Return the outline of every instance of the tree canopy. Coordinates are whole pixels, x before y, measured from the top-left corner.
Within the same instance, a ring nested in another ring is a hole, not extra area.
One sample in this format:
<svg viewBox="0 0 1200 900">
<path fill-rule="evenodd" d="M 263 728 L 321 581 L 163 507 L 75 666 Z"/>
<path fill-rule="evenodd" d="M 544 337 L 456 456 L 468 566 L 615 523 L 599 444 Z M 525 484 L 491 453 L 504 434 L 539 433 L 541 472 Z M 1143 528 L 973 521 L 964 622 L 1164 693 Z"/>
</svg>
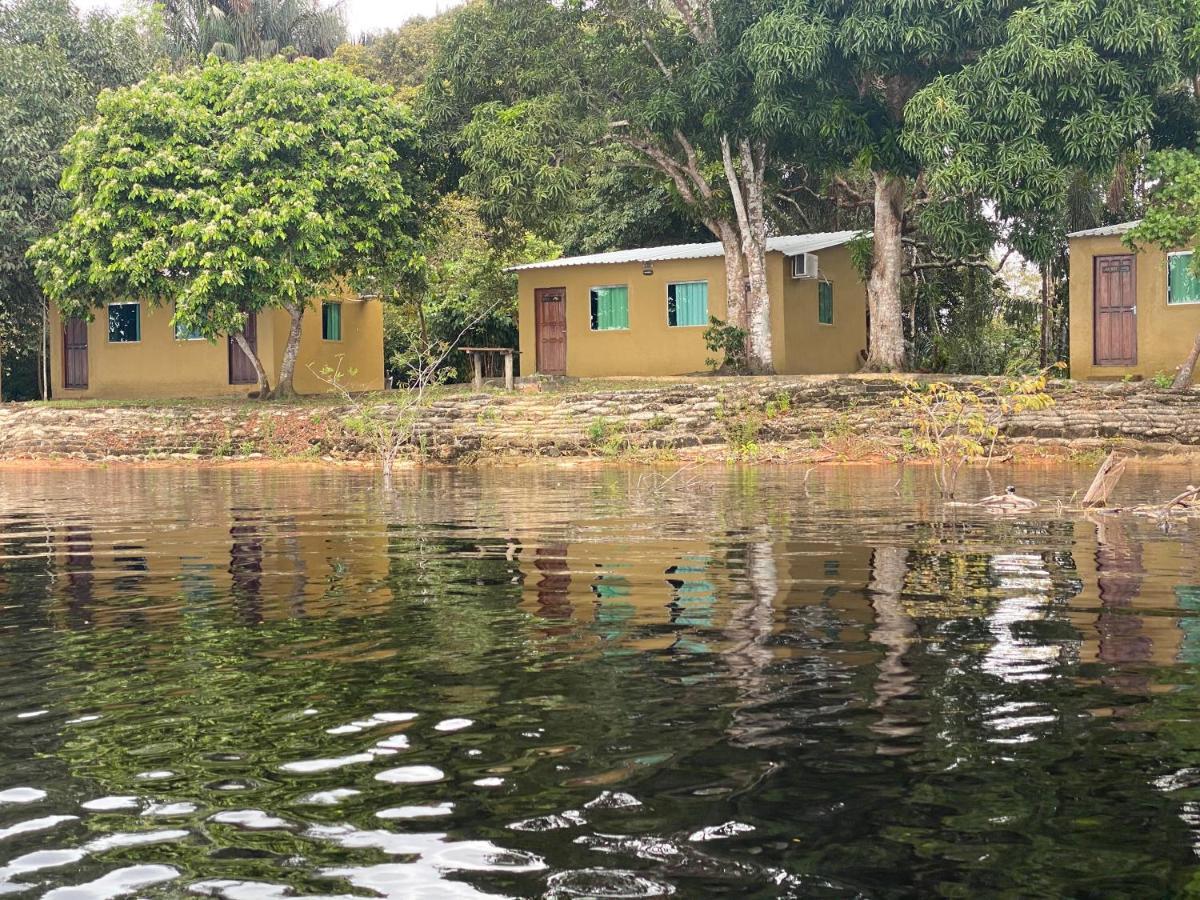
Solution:
<svg viewBox="0 0 1200 900">
<path fill-rule="evenodd" d="M 52 228 L 69 208 L 69 199 L 59 185 L 64 163 L 60 150 L 77 127 L 93 113 L 98 92 L 143 78 L 160 57 L 160 44 L 148 21 L 102 13 L 79 18 L 68 0 L 18 0 L 0 8 L 0 165 L 0 376 L 6 362 L 33 355 L 39 343 L 41 312 L 44 301 L 25 256 L 32 242 Z"/>
<path fill-rule="evenodd" d="M 67 316 L 90 316 L 94 307 L 115 299 L 137 297 L 172 306 L 174 323 L 209 338 L 231 333 L 253 357 L 241 333 L 249 314 L 280 307 L 291 315 L 292 325 L 278 378 L 278 394 L 289 394 L 302 317 L 309 301 L 336 280 L 403 269 L 413 254 L 428 189 L 412 116 L 385 90 L 329 62 L 276 60 L 233 64 L 212 59 L 202 68 L 153 76 L 137 86 L 103 94 L 95 122 L 80 129 L 68 144 L 64 185 L 74 196 L 71 215 L 56 232 L 40 241 L 31 252 L 41 284 Z M 264 395 L 270 391 L 267 375 L 256 361 Z"/>
</svg>

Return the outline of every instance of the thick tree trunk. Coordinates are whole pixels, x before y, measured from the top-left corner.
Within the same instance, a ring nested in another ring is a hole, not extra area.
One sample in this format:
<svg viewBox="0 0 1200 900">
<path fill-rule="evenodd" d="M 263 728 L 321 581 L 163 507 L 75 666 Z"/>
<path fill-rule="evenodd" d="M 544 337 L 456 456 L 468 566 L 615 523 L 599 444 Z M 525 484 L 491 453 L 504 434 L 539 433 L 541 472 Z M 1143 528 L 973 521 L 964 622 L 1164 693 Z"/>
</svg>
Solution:
<svg viewBox="0 0 1200 900">
<path fill-rule="evenodd" d="M 774 372 L 770 315 L 771 311 L 766 262 L 767 237 L 764 194 L 766 144 L 743 139 L 739 142 L 737 165 L 728 137 L 722 136 L 722 153 L 725 172 L 736 211 L 741 250 L 746 277 L 746 311 L 748 338 L 748 358 L 751 371 L 758 375 Z"/>
<path fill-rule="evenodd" d="M 256 351 L 249 343 L 243 332 L 237 332 L 232 335 L 235 342 L 250 361 L 255 370 L 259 385 L 259 399 L 271 399 L 271 390 L 268 375 L 258 356 Z"/>
<path fill-rule="evenodd" d="M 291 318 L 287 342 L 285 348 L 275 394 L 279 398 L 291 398 L 295 396 L 295 392 L 293 382 L 294 370 L 298 354 L 301 334 L 302 320 L 305 308 L 303 304 L 298 304 L 293 307 L 285 307 Z"/>
<path fill-rule="evenodd" d="M 905 183 L 903 178 L 886 172 L 875 172 L 874 231 L 874 260 L 868 287 L 868 304 L 870 319 L 869 351 L 865 370 L 880 372 L 903 370 L 906 363 L 902 321 L 901 290 L 903 263 L 902 235 Z"/>
<path fill-rule="evenodd" d="M 729 324 L 748 331 L 746 287 L 747 279 L 741 247 L 736 228 L 729 222 L 719 222 L 717 235 L 723 246 L 726 277 L 726 289 L 727 297 L 725 321 Z"/>
<path fill-rule="evenodd" d="M 1188 357 L 1179 369 L 1171 389 L 1176 392 L 1185 392 L 1189 390 L 1192 384 L 1193 374 L 1200 356 L 1200 333 L 1198 333 Z"/>
</svg>

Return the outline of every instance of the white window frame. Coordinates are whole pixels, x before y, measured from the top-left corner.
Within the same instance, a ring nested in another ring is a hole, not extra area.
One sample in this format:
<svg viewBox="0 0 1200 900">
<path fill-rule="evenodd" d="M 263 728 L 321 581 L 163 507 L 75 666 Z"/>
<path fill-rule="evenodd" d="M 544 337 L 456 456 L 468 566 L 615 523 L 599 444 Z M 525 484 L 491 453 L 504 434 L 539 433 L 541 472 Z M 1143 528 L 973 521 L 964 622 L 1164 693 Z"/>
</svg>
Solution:
<svg viewBox="0 0 1200 900">
<path fill-rule="evenodd" d="M 668 282 L 665 288 L 665 300 L 664 309 L 667 328 L 707 328 L 712 314 L 708 301 L 711 296 L 709 279 L 689 279 Z M 692 285 L 694 284 L 703 284 L 706 288 L 706 321 L 698 325 L 671 325 L 670 320 L 670 309 L 669 305 L 671 301 L 670 292 L 671 287 L 679 285 Z"/>
<path fill-rule="evenodd" d="M 119 301 L 106 304 L 106 343 L 119 345 L 130 344 L 138 344 L 142 342 L 143 323 L 142 319 L 141 310 L 142 305 L 140 301 Z M 109 310 L 115 306 L 132 306 L 137 307 L 138 324 L 137 327 L 138 338 L 135 340 L 126 340 L 114 341 L 112 337 L 111 322 Z"/>
<path fill-rule="evenodd" d="M 607 284 L 605 285 L 597 285 L 590 287 L 588 291 L 589 303 L 588 314 L 589 312 L 589 332 L 597 334 L 608 333 L 612 332 L 619 333 L 631 331 L 631 324 L 623 328 L 609 328 L 603 329 L 591 327 L 592 317 L 591 303 L 592 301 L 592 292 L 599 290 L 607 290 L 615 288 L 624 288 L 626 292 L 627 314 L 627 318 L 629 318 L 630 300 L 630 289 L 628 284 Z"/>
</svg>

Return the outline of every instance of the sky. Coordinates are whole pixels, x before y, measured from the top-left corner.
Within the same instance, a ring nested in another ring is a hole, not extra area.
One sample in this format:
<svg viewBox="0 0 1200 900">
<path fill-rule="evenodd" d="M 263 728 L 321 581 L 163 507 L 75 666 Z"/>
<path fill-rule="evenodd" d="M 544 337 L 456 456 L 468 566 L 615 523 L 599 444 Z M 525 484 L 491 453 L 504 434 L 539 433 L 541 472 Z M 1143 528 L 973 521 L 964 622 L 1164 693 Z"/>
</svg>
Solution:
<svg viewBox="0 0 1200 900">
<path fill-rule="evenodd" d="M 344 0 L 350 34 L 356 36 L 366 31 L 374 31 L 398 26 L 411 17 L 418 15 L 431 15 L 456 5 L 458 0 Z M 76 5 L 82 10 L 106 8 L 118 10 L 125 7 L 127 0 L 75 0 Z"/>
</svg>

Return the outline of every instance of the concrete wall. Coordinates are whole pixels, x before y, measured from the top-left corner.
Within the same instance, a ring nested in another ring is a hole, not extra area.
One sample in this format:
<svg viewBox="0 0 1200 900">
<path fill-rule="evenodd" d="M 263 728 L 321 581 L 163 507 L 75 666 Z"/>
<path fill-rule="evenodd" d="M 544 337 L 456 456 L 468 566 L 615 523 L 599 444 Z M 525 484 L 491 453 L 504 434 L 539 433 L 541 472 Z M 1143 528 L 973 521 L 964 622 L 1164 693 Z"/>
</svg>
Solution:
<svg viewBox="0 0 1200 900">
<path fill-rule="evenodd" d="M 1136 255 L 1138 364 L 1134 366 L 1095 366 L 1094 346 L 1094 257 L 1131 253 L 1119 236 L 1074 238 L 1070 243 L 1070 360 L 1072 377 L 1079 380 L 1121 379 L 1128 375 L 1149 378 L 1160 372 L 1173 373 L 1186 357 L 1200 329 L 1200 304 L 1167 305 L 1167 258 L 1164 251 L 1147 247 Z"/>
<path fill-rule="evenodd" d="M 707 280 L 709 314 L 724 320 L 727 316 L 724 260 L 713 258 L 654 262 L 652 275 L 644 275 L 641 263 L 573 266 L 528 270 L 519 273 L 519 326 L 522 373 L 531 374 L 537 370 L 534 300 L 536 289 L 566 288 L 567 374 L 572 377 L 681 375 L 706 371 L 709 352 L 703 342 L 704 327 L 670 327 L 667 323 L 667 287 L 670 282 Z M 780 374 L 850 373 L 859 370 L 858 351 L 866 346 L 865 322 L 866 288 L 851 267 L 848 248 L 838 247 L 819 253 L 822 274 L 834 282 L 835 326 L 817 325 L 816 282 L 791 279 L 789 259 L 779 253 L 768 254 L 768 288 L 773 299 L 771 313 L 774 365 Z M 590 289 L 610 285 L 629 286 L 629 330 L 593 332 L 590 327 Z"/>
<path fill-rule="evenodd" d="M 61 318 L 56 309 L 51 312 L 51 394 L 57 398 L 137 399 L 145 398 L 242 397 L 257 390 L 254 385 L 229 385 L 226 341 L 177 340 L 171 323 L 172 309 L 141 302 L 141 341 L 128 343 L 109 343 L 107 308 L 98 308 L 88 327 L 88 385 L 86 389 L 64 388 L 63 333 Z M 320 301 L 315 301 L 306 312 L 294 382 L 298 393 L 321 393 L 329 388 L 315 375 L 326 366 L 336 367 L 341 356 L 347 385 L 356 390 L 380 390 L 384 384 L 382 307 L 379 302 L 336 297 L 342 301 L 342 341 L 322 341 Z M 286 312 L 275 310 L 258 314 L 257 349 L 273 385 L 277 380 L 290 322 Z M 353 377 L 347 375 L 350 368 L 358 370 Z"/>
</svg>

